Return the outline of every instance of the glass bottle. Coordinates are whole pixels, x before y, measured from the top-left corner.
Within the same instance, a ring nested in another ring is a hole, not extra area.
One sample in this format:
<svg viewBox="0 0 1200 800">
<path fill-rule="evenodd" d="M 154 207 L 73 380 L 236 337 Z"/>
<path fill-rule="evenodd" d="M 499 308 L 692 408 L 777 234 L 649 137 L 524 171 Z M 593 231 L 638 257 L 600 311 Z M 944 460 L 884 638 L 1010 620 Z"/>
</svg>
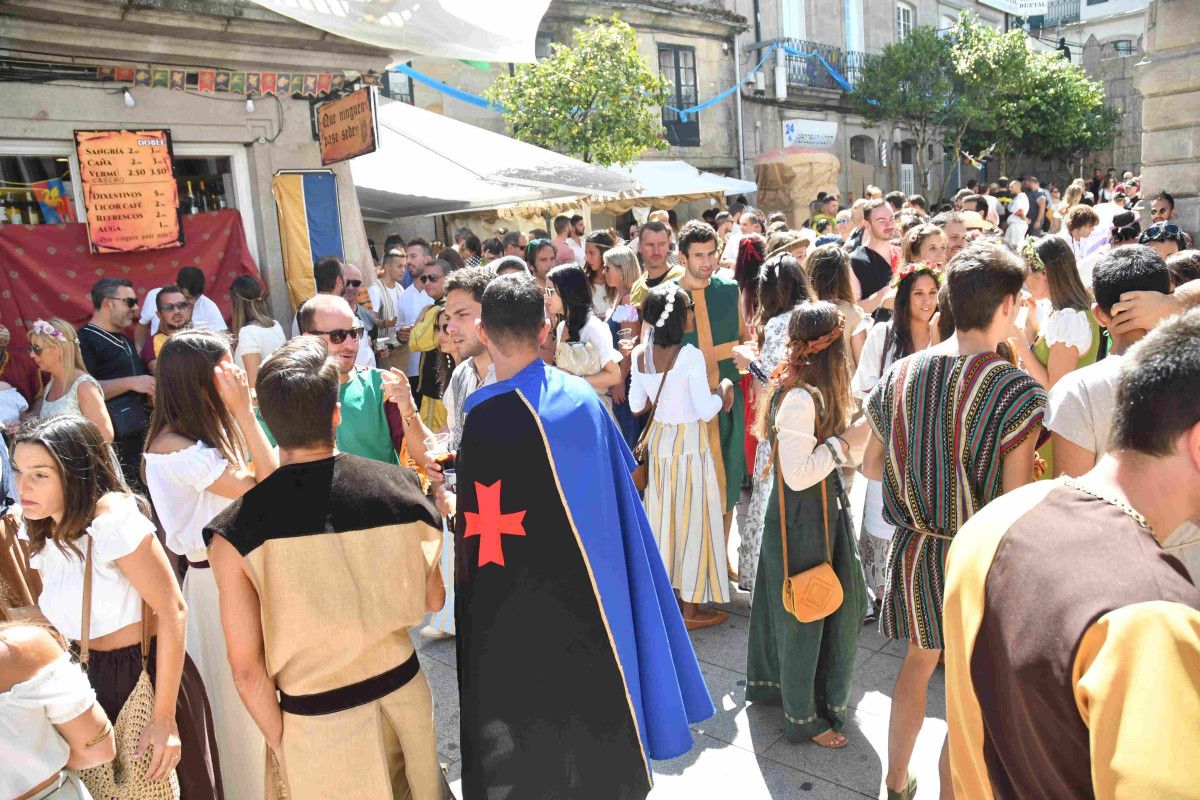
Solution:
<svg viewBox="0 0 1200 800">
<path fill-rule="evenodd" d="M 26 192 L 26 204 L 28 211 L 28 224 L 34 225 L 41 224 L 43 221 L 38 202 L 34 198 L 32 192 Z"/>
<path fill-rule="evenodd" d="M 183 210 L 185 214 L 192 215 L 198 212 L 199 208 L 193 192 L 192 182 L 189 179 L 186 183 L 186 195 L 183 206 Z"/>
<path fill-rule="evenodd" d="M 205 183 L 202 179 L 199 181 L 198 202 L 200 211 L 207 211 L 212 210 L 209 201 L 208 193 L 206 192 Z"/>
</svg>

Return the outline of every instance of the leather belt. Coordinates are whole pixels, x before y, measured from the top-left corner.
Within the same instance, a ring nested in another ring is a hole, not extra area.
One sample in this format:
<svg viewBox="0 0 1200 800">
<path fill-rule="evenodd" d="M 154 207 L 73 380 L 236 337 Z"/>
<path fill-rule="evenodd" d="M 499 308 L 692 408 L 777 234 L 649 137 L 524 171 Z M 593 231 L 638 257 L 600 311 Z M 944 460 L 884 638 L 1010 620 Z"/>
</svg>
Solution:
<svg viewBox="0 0 1200 800">
<path fill-rule="evenodd" d="M 356 683 L 323 692 L 305 695 L 290 695 L 279 691 L 279 705 L 281 710 L 290 714 L 305 716 L 315 716 L 334 713 L 367 704 L 388 695 L 410 682 L 421 668 L 415 651 L 406 661 L 391 670 Z"/>
</svg>

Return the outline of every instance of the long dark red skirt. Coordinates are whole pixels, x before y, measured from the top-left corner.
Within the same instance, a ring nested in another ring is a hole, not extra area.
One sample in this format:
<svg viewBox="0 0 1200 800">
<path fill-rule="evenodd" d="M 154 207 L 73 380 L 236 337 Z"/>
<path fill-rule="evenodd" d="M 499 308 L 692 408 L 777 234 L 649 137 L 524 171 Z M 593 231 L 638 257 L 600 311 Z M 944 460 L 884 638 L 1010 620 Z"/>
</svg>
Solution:
<svg viewBox="0 0 1200 800">
<path fill-rule="evenodd" d="M 181 743 L 181 761 L 176 768 L 183 800 L 223 800 L 214 723 L 202 679 L 191 659 L 185 654 L 176 710 L 176 721 Z M 111 651 L 90 651 L 88 675 L 99 702 L 109 717 L 114 722 L 141 673 L 140 645 L 134 645 Z M 156 674 L 156 640 L 152 640 L 148 667 L 153 682 Z"/>
</svg>

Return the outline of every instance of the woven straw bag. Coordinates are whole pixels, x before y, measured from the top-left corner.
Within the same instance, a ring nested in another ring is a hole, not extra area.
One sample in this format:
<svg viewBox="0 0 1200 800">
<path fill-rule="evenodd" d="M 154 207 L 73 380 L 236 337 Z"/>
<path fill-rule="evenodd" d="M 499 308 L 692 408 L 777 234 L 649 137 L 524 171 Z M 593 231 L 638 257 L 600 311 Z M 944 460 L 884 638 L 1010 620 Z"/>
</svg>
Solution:
<svg viewBox="0 0 1200 800">
<path fill-rule="evenodd" d="M 95 800 L 180 800 L 180 790 L 177 776 L 173 768 L 166 780 L 151 782 L 144 777 L 153 754 L 149 748 L 140 758 L 134 758 L 141 734 L 153 716 L 155 692 L 148 670 L 149 636 L 148 619 L 149 609 L 143 601 L 141 631 L 141 674 L 115 720 L 114 729 L 116 755 L 113 761 L 100 766 L 80 771 L 79 776 Z M 81 664 L 86 672 L 89 659 L 92 561 L 92 542 L 89 535 L 85 562 L 82 628 L 80 646 Z"/>
</svg>

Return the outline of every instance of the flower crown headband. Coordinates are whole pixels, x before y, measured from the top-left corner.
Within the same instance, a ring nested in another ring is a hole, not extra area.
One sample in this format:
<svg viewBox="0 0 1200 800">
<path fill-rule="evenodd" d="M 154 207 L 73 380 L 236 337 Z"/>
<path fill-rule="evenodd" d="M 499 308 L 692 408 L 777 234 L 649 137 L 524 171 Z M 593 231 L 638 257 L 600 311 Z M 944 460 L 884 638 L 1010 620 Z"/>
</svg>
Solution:
<svg viewBox="0 0 1200 800">
<path fill-rule="evenodd" d="M 675 306 L 676 297 L 679 295 L 679 289 L 670 294 L 659 318 L 655 323 L 655 328 L 662 328 L 670 317 Z"/>
<path fill-rule="evenodd" d="M 68 341 L 65 335 L 55 327 L 46 321 L 41 319 L 37 319 L 33 323 L 30 329 L 30 333 L 49 337 L 64 342 Z"/>
<path fill-rule="evenodd" d="M 928 261 L 919 261 L 915 262 L 910 262 L 901 267 L 893 277 L 891 285 L 896 286 L 904 280 L 914 275 L 922 273 L 929 274 L 940 284 L 940 280 L 942 275 L 942 270 L 936 263 Z"/>
<path fill-rule="evenodd" d="M 798 341 L 793 343 L 792 347 L 798 357 L 808 360 L 812 356 L 826 349 L 843 336 L 846 320 L 844 313 L 839 310 L 836 324 L 829 332 L 815 339 L 808 341 Z M 789 364 L 785 361 L 776 367 L 772 374 L 772 379 L 777 379 L 786 374 Z"/>
<path fill-rule="evenodd" d="M 1034 273 L 1043 273 L 1046 269 L 1044 262 L 1038 254 L 1036 249 L 1037 239 L 1029 235 L 1026 239 L 1022 249 L 1022 256 L 1028 268 Z"/>
</svg>

